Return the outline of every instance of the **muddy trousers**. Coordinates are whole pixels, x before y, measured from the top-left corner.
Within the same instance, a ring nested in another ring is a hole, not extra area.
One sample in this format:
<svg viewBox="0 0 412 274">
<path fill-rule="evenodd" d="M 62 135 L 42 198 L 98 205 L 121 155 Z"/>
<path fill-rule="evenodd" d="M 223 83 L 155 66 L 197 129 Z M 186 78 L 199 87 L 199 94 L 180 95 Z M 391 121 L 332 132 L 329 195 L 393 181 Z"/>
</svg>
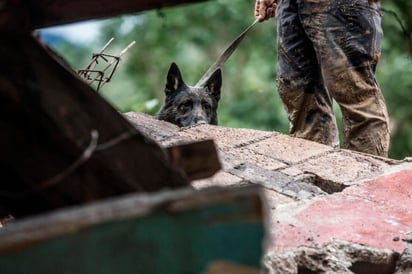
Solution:
<svg viewBox="0 0 412 274">
<path fill-rule="evenodd" d="M 342 113 L 342 119 L 344 148 L 386 157 L 388 153 L 389 143 L 388 114 L 383 96 L 375 78 L 375 69 L 380 57 L 382 34 L 379 4 L 369 4 L 367 0 L 279 0 L 277 19 L 278 51 L 277 86 L 280 97 L 285 107 L 290 123 L 290 135 L 337 147 L 339 143 L 337 124 L 333 109 L 333 99 L 338 103 Z"/>
</svg>

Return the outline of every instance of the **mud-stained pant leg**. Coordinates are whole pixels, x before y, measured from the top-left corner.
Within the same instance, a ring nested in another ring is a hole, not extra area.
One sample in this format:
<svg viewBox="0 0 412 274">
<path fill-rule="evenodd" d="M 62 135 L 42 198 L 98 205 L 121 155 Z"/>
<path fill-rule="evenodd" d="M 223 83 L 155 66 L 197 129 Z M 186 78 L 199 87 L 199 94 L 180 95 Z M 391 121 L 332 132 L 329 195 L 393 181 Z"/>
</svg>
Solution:
<svg viewBox="0 0 412 274">
<path fill-rule="evenodd" d="M 381 18 L 378 9 L 378 4 L 369 4 L 367 0 L 304 0 L 302 4 L 302 22 L 319 56 L 324 80 L 328 90 L 340 106 L 343 117 L 343 128 L 345 148 L 358 151 L 381 156 L 387 156 L 389 144 L 388 116 L 385 101 L 375 78 L 375 69 L 380 57 L 380 49 L 382 34 L 380 22 Z"/>
<path fill-rule="evenodd" d="M 296 0 L 281 0 L 278 9 L 277 24 L 278 40 L 277 85 L 279 94 L 287 113 L 290 124 L 290 134 L 295 137 L 303 138 L 336 147 L 339 146 L 339 142 L 335 116 L 333 112 L 332 101 L 327 91 L 324 87 L 316 54 L 313 49 L 312 43 L 306 36 L 299 19 Z"/>
</svg>

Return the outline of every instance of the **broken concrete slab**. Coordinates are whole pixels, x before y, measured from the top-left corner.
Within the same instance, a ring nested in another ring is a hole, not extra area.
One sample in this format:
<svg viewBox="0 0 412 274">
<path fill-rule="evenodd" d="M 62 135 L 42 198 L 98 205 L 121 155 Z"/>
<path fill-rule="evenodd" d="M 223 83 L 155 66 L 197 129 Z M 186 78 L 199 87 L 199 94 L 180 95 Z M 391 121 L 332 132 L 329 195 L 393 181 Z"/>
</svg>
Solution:
<svg viewBox="0 0 412 274">
<path fill-rule="evenodd" d="M 249 182 L 259 184 L 290 197 L 305 199 L 322 196 L 326 193 L 340 192 L 349 186 L 358 184 L 367 179 L 381 174 L 395 163 L 385 159 L 345 150 L 333 149 L 331 147 L 278 133 L 245 129 L 228 128 L 219 126 L 203 125 L 186 128 L 179 128 L 172 124 L 157 120 L 150 116 L 137 113 L 127 113 L 126 117 L 142 131 L 147 133 L 164 146 L 183 143 L 198 140 L 213 139 L 217 145 L 220 159 L 225 172 Z"/>
<path fill-rule="evenodd" d="M 222 174 L 210 179 L 202 180 L 200 184 L 192 181 L 192 185 L 226 185 L 230 187 L 246 184 L 257 184 L 264 187 L 270 217 L 267 221 L 269 230 L 268 252 L 287 252 L 299 246 L 318 247 L 338 239 L 354 242 L 370 247 L 391 249 L 394 253 L 403 251 L 406 244 L 402 239 L 412 226 L 411 200 L 412 182 L 412 163 L 407 161 L 397 161 L 346 150 L 333 148 L 301 139 L 293 138 L 279 133 L 265 132 L 243 129 L 229 129 L 224 127 L 203 125 L 198 127 L 177 130 L 171 138 L 175 140 L 188 138 L 195 140 L 210 138 L 217 140 L 219 156 L 223 167 Z M 347 271 L 359 270 L 366 264 L 359 263 Z M 298 273 L 314 273 L 305 268 Z"/>
<path fill-rule="evenodd" d="M 407 248 L 403 251 L 399 260 L 398 260 L 394 274 L 408 274 L 412 273 L 412 232 L 408 233 L 406 239 L 401 239 L 407 243 Z"/>
<path fill-rule="evenodd" d="M 308 206 L 297 211 L 289 219 L 295 221 L 291 227 L 288 220 L 279 223 L 272 228 L 276 238 L 272 245 L 272 250 L 285 250 L 302 245 L 316 246 L 338 239 L 346 240 L 379 248 L 390 248 L 401 253 L 406 248 L 405 243 L 398 240 L 406 235 L 412 229 L 412 179 L 412 171 L 403 171 L 381 177 L 347 189 L 340 193 L 336 193 L 314 201 Z"/>
<path fill-rule="evenodd" d="M 308 184 L 303 181 L 296 180 L 280 172 L 264 169 L 250 163 L 241 163 L 226 171 L 233 174 L 246 180 L 252 183 L 264 186 L 266 188 L 271 189 L 277 192 L 289 197 L 293 197 L 299 199 L 307 199 L 312 198 L 317 196 L 321 196 L 325 194 L 321 189 L 311 184 Z"/>
<path fill-rule="evenodd" d="M 290 174 L 298 178 L 304 177 L 306 181 L 319 187 L 324 191 L 328 193 L 340 192 L 347 187 L 358 184 L 365 180 L 379 175 L 391 165 L 385 161 L 384 161 L 358 153 L 345 150 L 339 150 L 307 160 L 279 171 L 286 174 Z"/>
<path fill-rule="evenodd" d="M 233 165 L 238 165 L 242 163 L 253 164 L 261 168 L 268 170 L 275 170 L 288 167 L 286 164 L 269 156 L 264 155 L 253 150 L 247 147 L 238 147 L 240 148 L 226 149 L 223 150 L 224 157 L 228 159 L 224 162 L 230 162 L 235 164 Z"/>
<path fill-rule="evenodd" d="M 392 274 L 400 254 L 389 249 L 379 249 L 369 247 L 346 241 L 336 240 L 318 247 L 310 247 L 304 246 L 291 249 L 285 252 L 271 253 L 267 254 L 264 259 L 264 263 L 266 267 L 266 273 L 275 274 L 308 274 L 312 273 L 323 274 L 330 274 L 334 273 L 345 274 Z"/>
<path fill-rule="evenodd" d="M 244 147 L 251 144 L 264 140 L 279 133 L 274 132 L 261 131 L 249 129 L 236 128 L 232 128 L 210 125 L 201 125 L 199 126 L 184 128 L 183 127 L 181 135 L 189 137 L 193 140 L 200 140 L 213 138 L 215 140 L 216 144 L 219 149 L 230 149 L 238 147 Z"/>
<path fill-rule="evenodd" d="M 249 146 L 250 149 L 255 151 L 263 155 L 269 156 L 284 162 L 293 164 L 304 161 L 316 156 L 332 151 L 333 149 L 332 147 L 323 145 L 321 144 L 298 138 L 294 138 L 283 134 L 277 134 L 279 135 L 272 136 Z"/>
</svg>

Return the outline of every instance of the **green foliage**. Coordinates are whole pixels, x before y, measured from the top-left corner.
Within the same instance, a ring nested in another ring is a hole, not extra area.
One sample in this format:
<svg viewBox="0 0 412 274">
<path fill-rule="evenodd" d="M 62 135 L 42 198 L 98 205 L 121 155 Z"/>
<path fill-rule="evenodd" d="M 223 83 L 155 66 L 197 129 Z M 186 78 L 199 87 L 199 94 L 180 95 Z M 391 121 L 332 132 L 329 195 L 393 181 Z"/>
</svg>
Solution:
<svg viewBox="0 0 412 274">
<path fill-rule="evenodd" d="M 381 63 L 377 77 L 379 78 L 387 103 L 387 105 L 391 120 L 391 126 L 392 146 L 390 152 L 390 156 L 394 158 L 401 158 L 412 155 L 412 119 L 412 111 L 411 107 L 412 103 L 412 98 L 411 94 L 412 88 L 412 81 L 411 77 L 412 73 L 412 64 L 410 56 L 402 54 L 397 55 L 393 54 L 392 58 L 384 58 Z"/>
<path fill-rule="evenodd" d="M 254 20 L 253 16 L 254 0 L 215 0 L 129 16 L 115 18 L 106 21 L 102 24 L 99 42 L 87 49 L 88 54 L 99 49 L 112 37 L 116 39 L 114 43 L 117 47 L 113 51 L 118 52 L 132 41 L 136 40 L 136 45 L 129 50 L 120 63 L 120 68 L 110 83 L 104 87 L 102 95 L 121 112 L 137 111 L 155 114 L 163 101 L 165 78 L 171 62 L 177 63 L 187 84 L 194 85 L 230 42 Z M 286 133 L 288 129 L 288 123 L 285 112 L 277 94 L 275 82 L 276 68 L 276 36 L 274 20 L 269 20 L 254 27 L 222 69 L 223 79 L 222 97 L 219 109 L 219 124 L 225 126 L 274 130 Z M 389 157 L 400 158 L 412 155 L 412 113 L 411 109 L 412 67 L 410 55 L 411 48 L 405 35 L 411 35 L 412 23 L 412 3 L 407 0 L 383 1 L 383 28 L 385 35 L 383 43 L 381 62 L 378 67 L 377 78 L 385 95 L 392 124 L 392 145 Z M 81 68 L 87 61 L 78 54 L 70 53 L 61 46 L 59 50 L 73 64 L 79 64 Z M 397 15 L 404 27 L 403 29 L 393 12 Z"/>
<path fill-rule="evenodd" d="M 400 159 L 412 155 L 412 110 L 410 106 L 412 103 L 411 91 L 412 93 L 412 62 L 411 58 L 412 46 L 412 42 L 411 38 L 412 32 L 412 19 L 410 15 L 412 11 L 412 2 L 400 0 L 384 1 L 382 5 L 384 10 L 382 24 L 385 36 L 382 47 L 382 58 L 377 70 L 377 78 L 380 84 L 386 100 L 391 122 L 390 128 L 391 134 L 391 143 L 390 158 Z"/>
</svg>

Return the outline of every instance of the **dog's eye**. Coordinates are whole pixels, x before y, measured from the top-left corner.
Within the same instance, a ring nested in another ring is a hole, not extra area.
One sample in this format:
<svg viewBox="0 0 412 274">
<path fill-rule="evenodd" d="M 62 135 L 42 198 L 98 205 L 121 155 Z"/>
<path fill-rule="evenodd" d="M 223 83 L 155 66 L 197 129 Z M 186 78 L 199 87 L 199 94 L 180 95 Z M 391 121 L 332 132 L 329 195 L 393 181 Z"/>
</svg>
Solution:
<svg viewBox="0 0 412 274">
<path fill-rule="evenodd" d="M 211 111 L 211 105 L 207 102 L 203 101 L 205 102 L 202 102 L 202 105 L 203 109 L 209 112 Z"/>
<path fill-rule="evenodd" d="M 179 105 L 179 110 L 184 112 L 189 111 L 191 110 L 193 106 L 193 102 L 191 101 L 185 101 Z"/>
</svg>

